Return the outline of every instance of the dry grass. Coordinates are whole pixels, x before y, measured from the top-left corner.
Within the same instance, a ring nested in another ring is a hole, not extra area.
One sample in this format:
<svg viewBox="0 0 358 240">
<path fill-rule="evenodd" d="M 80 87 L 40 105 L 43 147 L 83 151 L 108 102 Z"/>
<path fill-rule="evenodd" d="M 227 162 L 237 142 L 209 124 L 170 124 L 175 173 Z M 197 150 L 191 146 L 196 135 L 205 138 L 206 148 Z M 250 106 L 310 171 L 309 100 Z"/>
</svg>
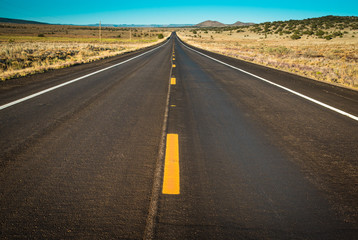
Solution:
<svg viewBox="0 0 358 240">
<path fill-rule="evenodd" d="M 154 29 L 103 28 L 101 41 L 98 36 L 98 28 L 92 27 L 59 26 L 55 25 L 36 25 L 2 24 L 0 30 L 0 79 L 4 80 L 8 79 L 46 71 L 52 69 L 62 68 L 77 64 L 89 62 L 135 50 L 153 45 L 165 40 L 165 38 L 159 39 L 158 34 L 162 34 L 166 37 L 170 35 L 170 30 Z M 45 37 L 39 37 L 42 33 Z M 50 35 L 47 33 L 54 33 Z"/>
<path fill-rule="evenodd" d="M 99 28 L 97 27 L 82 26 L 60 25 L 42 25 L 24 24 L 20 24 L 0 23 L 0 36 L 5 36 L 22 37 L 20 38 L 29 37 L 36 37 L 42 34 L 46 37 L 51 38 L 57 37 L 59 41 L 64 38 L 68 41 L 72 38 L 78 39 L 86 39 L 86 41 L 97 41 L 99 34 Z M 102 27 L 101 35 L 103 39 L 114 39 L 118 40 L 123 39 L 129 39 L 130 32 L 132 36 L 132 40 L 155 39 L 157 38 L 157 34 L 167 32 L 167 30 L 160 29 L 156 28 L 130 28 L 108 27 Z"/>
<path fill-rule="evenodd" d="M 224 31 L 199 31 L 195 34 L 188 29 L 177 32 L 180 38 L 194 46 L 236 58 L 278 69 L 290 72 L 314 79 L 343 85 L 357 89 L 358 87 L 358 30 L 351 31 L 342 38 L 335 38 L 329 41 L 312 37 L 304 37 L 298 40 L 292 40 L 289 36 L 269 35 L 265 36 L 261 34 L 254 33 L 246 29 L 242 32 Z"/>
</svg>

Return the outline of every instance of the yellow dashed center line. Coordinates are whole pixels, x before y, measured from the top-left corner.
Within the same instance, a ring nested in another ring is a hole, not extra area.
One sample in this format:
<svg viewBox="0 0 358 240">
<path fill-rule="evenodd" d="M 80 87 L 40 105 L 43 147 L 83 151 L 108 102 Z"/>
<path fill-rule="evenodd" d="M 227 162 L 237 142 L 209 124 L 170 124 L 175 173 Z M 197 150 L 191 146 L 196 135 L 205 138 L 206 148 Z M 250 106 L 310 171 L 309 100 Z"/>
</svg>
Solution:
<svg viewBox="0 0 358 240">
<path fill-rule="evenodd" d="M 174 64 L 171 66 L 174 68 L 177 66 Z"/>
<path fill-rule="evenodd" d="M 167 134 L 166 150 L 165 157 L 164 177 L 163 182 L 163 186 L 162 193 L 165 194 L 180 194 L 180 187 L 179 164 L 179 149 L 178 134 Z"/>
<path fill-rule="evenodd" d="M 171 79 L 171 85 L 176 85 L 176 79 L 177 78 L 173 77 Z"/>
</svg>

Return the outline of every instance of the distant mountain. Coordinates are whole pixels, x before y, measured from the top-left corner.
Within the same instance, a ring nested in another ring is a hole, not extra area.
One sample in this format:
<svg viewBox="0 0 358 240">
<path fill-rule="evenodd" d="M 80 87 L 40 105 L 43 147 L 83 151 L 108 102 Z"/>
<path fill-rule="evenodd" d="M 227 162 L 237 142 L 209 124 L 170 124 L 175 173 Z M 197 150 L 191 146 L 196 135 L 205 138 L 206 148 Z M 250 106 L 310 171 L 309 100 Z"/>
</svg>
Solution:
<svg viewBox="0 0 358 240">
<path fill-rule="evenodd" d="M 194 24 L 171 24 L 167 25 L 167 27 L 187 27 L 194 26 Z"/>
<path fill-rule="evenodd" d="M 246 26 L 253 25 L 256 23 L 246 23 L 238 21 L 233 24 L 226 24 L 220 23 L 222 22 L 208 20 L 200 23 L 194 26 L 197 27 L 218 27 L 235 26 Z"/>
<path fill-rule="evenodd" d="M 246 26 L 255 25 L 255 23 L 246 23 L 238 21 L 233 24 L 230 25 L 234 26 Z"/>
<path fill-rule="evenodd" d="M 154 28 L 159 27 L 167 27 L 171 28 L 182 27 L 189 27 L 195 25 L 193 24 L 101 24 L 102 27 L 150 27 Z M 41 22 L 24 20 L 16 19 L 4 18 L 0 18 L 0 23 L 7 23 L 26 24 L 50 24 Z M 59 25 L 63 25 L 82 26 L 94 26 L 98 27 L 100 25 L 98 24 L 79 25 L 73 24 L 56 24 Z"/>
<path fill-rule="evenodd" d="M 193 24 L 101 24 L 102 27 L 125 27 L 123 28 L 130 27 L 149 27 L 153 28 L 160 27 L 158 28 L 163 27 L 173 28 L 178 27 L 189 27 L 195 25 Z M 85 26 L 94 26 L 98 27 L 100 25 L 98 24 L 90 24 Z"/>
<path fill-rule="evenodd" d="M 49 24 L 47 23 L 46 23 L 34 21 L 23 20 L 17 19 L 4 18 L 0 18 L 0 23 L 10 23 L 25 24 Z"/>
<path fill-rule="evenodd" d="M 214 21 L 209 20 L 202 22 L 194 26 L 199 27 L 224 27 L 227 25 L 222 23 L 221 23 L 217 21 Z"/>
</svg>

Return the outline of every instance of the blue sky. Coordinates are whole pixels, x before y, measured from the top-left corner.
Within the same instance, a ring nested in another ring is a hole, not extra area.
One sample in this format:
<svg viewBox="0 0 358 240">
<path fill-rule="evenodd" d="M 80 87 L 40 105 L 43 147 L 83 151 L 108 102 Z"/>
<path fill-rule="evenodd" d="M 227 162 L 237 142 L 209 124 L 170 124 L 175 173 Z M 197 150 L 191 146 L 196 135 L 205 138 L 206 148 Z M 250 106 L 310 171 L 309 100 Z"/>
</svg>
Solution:
<svg viewBox="0 0 358 240">
<path fill-rule="evenodd" d="M 91 24 L 100 22 L 110 24 L 168 24 L 172 23 L 185 24 L 195 24 L 207 20 L 214 20 L 229 24 L 238 21 L 260 23 L 260 22 L 281 20 L 300 19 L 329 15 L 352 16 L 358 16 L 358 0 L 311 0 L 289 1 L 273 0 L 269 1 L 265 0 L 223 0 L 219 1 L 205 0 L 157 1 L 144 1 L 140 0 L 134 1 L 126 1 L 104 0 L 100 1 L 86 0 L 37 0 L 33 1 L 29 0 L 0 0 L 0 17 L 23 19 L 39 21 L 51 23 L 72 24 Z"/>
</svg>

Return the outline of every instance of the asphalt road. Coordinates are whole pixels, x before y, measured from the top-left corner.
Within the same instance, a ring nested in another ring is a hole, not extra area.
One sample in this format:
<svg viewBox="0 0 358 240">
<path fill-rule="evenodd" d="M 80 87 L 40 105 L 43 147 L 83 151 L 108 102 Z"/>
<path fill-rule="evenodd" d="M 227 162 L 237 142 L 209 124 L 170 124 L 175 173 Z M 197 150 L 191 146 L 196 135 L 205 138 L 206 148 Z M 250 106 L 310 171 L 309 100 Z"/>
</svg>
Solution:
<svg viewBox="0 0 358 240">
<path fill-rule="evenodd" d="M 0 110 L 0 207 L 1 239 L 251 239 L 354 239 L 358 237 L 358 121 L 324 107 L 264 81 L 206 57 L 183 45 L 174 34 L 169 41 L 143 55 L 148 49 L 90 64 L 82 65 L 15 80 L 0 84 L 0 106 L 75 79 L 77 81 Z M 358 92 L 322 83 L 200 50 L 200 52 L 358 117 Z M 181 189 L 175 194 L 162 193 L 165 172 L 175 157 L 170 159 L 169 152 L 178 157 L 178 176 L 170 180 Z M 169 147 L 172 143 L 164 144 L 168 133 L 178 137 L 178 154 Z M 84 78 L 77 78 L 118 63 L 124 63 Z"/>
</svg>

